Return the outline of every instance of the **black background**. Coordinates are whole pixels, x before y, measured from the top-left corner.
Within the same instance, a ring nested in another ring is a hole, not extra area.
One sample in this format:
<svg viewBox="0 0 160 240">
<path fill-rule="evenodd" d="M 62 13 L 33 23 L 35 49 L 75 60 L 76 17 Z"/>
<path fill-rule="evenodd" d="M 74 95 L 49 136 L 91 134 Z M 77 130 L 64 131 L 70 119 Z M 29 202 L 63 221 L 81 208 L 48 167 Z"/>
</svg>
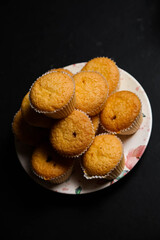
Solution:
<svg viewBox="0 0 160 240">
<path fill-rule="evenodd" d="M 1 100 L 1 121 L 0 148 L 1 164 L 0 168 L 1 196 L 0 214 L 1 218 L 1 229 L 2 239 L 59 239 L 83 239 L 87 237 L 93 239 L 160 239 L 160 156 L 159 152 L 160 146 L 160 112 L 159 107 L 160 95 L 159 91 L 160 87 L 160 2 L 155 0 L 123 0 L 89 1 L 45 1 L 41 2 L 23 1 L 6 1 L 0 4 L 1 9 L 0 20 L 1 28 L 0 33 L 1 37 L 0 52 L 1 63 L 0 74 L 1 86 L 0 90 Z M 108 188 L 91 194 L 74 196 L 55 193 L 43 188 L 31 180 L 22 168 L 17 158 L 14 146 L 14 139 L 11 129 L 11 125 L 15 112 L 19 109 L 22 99 L 35 79 L 50 68 L 62 67 L 74 63 L 87 61 L 98 56 L 107 56 L 115 60 L 118 66 L 131 74 L 138 80 L 145 90 L 150 100 L 153 114 L 153 125 L 151 138 L 148 146 L 141 160 L 130 173 L 120 181 Z"/>
</svg>

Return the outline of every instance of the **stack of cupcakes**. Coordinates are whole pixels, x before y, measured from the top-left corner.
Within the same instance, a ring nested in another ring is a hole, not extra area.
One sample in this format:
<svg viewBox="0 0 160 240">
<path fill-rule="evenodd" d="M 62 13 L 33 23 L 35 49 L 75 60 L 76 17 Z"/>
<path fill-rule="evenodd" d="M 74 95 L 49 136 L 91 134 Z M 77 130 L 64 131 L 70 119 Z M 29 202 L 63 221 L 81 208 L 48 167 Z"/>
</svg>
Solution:
<svg viewBox="0 0 160 240">
<path fill-rule="evenodd" d="M 62 68 L 49 70 L 34 82 L 22 101 L 21 107 L 14 117 L 12 125 L 13 133 L 18 140 L 34 147 L 31 162 L 31 169 L 36 176 L 46 181 L 56 184 L 66 181 L 71 176 L 75 161 L 79 161 L 85 178 L 90 180 L 96 178 L 104 178 L 110 180 L 115 178 L 120 174 L 123 169 L 125 164 L 123 144 L 117 134 L 124 135 L 129 135 L 135 133 L 138 129 L 142 121 L 142 107 L 140 99 L 133 93 L 129 91 L 118 91 L 119 83 L 119 71 L 114 61 L 106 57 L 99 57 L 88 61 L 80 72 L 74 74 L 67 70 Z"/>
</svg>

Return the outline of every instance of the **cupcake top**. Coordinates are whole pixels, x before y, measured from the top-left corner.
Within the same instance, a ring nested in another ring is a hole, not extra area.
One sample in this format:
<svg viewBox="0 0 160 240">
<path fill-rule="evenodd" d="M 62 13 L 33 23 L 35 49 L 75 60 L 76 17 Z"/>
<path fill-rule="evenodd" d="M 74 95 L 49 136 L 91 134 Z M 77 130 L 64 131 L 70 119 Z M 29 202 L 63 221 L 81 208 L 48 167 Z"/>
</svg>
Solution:
<svg viewBox="0 0 160 240">
<path fill-rule="evenodd" d="M 86 114 L 79 110 L 74 110 L 69 116 L 59 121 L 51 128 L 50 137 L 50 141 L 53 147 L 61 154 L 67 156 L 75 157 L 81 154 L 85 151 L 86 151 L 92 142 L 94 138 L 95 134 L 93 127 L 93 125 L 90 119 Z"/>
<path fill-rule="evenodd" d="M 53 112 L 57 110 L 61 109 L 66 105 L 68 104 L 74 93 L 75 85 L 74 86 L 74 81 L 71 76 L 66 73 L 62 72 L 60 72 L 53 71 L 45 74 L 38 78 L 34 83 L 31 88 L 30 93 L 30 100 L 31 104 L 35 110 L 45 112 Z"/>
<path fill-rule="evenodd" d="M 131 126 L 131 125 L 136 119 L 140 113 L 141 111 L 141 102 L 137 95 L 132 92 L 128 91 L 119 91 L 109 96 L 106 102 L 105 106 L 100 115 L 100 121 L 103 127 L 108 131 L 117 133 L 122 130 L 126 129 Z"/>
<path fill-rule="evenodd" d="M 84 170 L 88 176 L 103 176 L 107 174 L 117 166 L 117 165 L 121 160 L 123 156 L 123 147 L 122 143 L 120 139 L 114 135 L 107 134 L 103 134 L 101 135 L 97 135 L 94 140 L 92 144 L 85 154 L 83 156 L 82 163 Z"/>
<path fill-rule="evenodd" d="M 22 115 L 25 121 L 29 124 L 33 126 L 46 128 L 50 128 L 53 124 L 54 120 L 48 117 L 41 113 L 36 112 L 31 106 L 30 104 L 29 97 L 29 91 L 25 96 L 22 101 L 21 108 Z"/>
<path fill-rule="evenodd" d="M 91 118 L 93 125 L 95 133 L 96 135 L 99 125 L 100 122 L 99 117 L 99 113 L 98 115 L 91 117 Z"/>
<path fill-rule="evenodd" d="M 64 72 L 72 76 L 74 74 L 72 72 L 67 69 L 63 68 L 59 68 L 55 69 L 52 69 L 47 72 L 57 71 L 60 72 Z"/>
<path fill-rule="evenodd" d="M 82 69 L 82 71 L 86 71 L 90 70 L 91 71 L 95 71 L 101 73 L 106 79 L 108 83 L 109 87 L 109 95 L 117 89 L 119 81 L 119 72 L 118 68 L 113 60 L 110 59 L 106 57 L 97 57 L 87 62 L 85 66 Z"/>
<path fill-rule="evenodd" d="M 42 141 L 48 137 L 49 133 L 47 130 L 48 129 L 37 128 L 39 127 L 34 127 L 28 124 L 27 123 L 24 119 L 22 115 L 21 110 L 19 110 L 15 115 L 13 120 L 12 127 L 13 132 L 17 140 L 19 140 L 26 144 L 33 146 L 37 145 L 38 144 Z"/>
<path fill-rule="evenodd" d="M 100 74 L 96 72 L 86 71 L 82 72 L 80 72 L 74 75 L 73 77 L 75 81 L 76 89 L 75 87 L 76 99 L 76 108 L 81 110 L 85 112 L 91 116 L 98 114 L 102 109 L 104 105 L 108 95 L 108 85 L 106 79 Z"/>
<path fill-rule="evenodd" d="M 50 145 L 46 143 L 43 143 L 35 148 L 32 155 L 31 162 L 32 169 L 36 175 L 37 175 L 45 180 L 50 180 L 57 177 L 61 176 L 67 172 L 72 166 L 73 164 L 73 159 L 67 158 L 69 159 L 60 156 L 56 153 Z"/>
</svg>

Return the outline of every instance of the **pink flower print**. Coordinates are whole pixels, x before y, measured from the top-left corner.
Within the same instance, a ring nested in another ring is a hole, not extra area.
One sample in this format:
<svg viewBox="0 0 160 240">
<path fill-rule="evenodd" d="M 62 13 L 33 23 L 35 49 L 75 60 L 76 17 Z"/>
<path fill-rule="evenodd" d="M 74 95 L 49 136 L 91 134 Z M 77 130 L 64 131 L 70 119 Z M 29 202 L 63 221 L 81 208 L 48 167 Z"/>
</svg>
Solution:
<svg viewBox="0 0 160 240">
<path fill-rule="evenodd" d="M 135 165 L 138 161 L 142 155 L 144 151 L 146 146 L 145 145 L 141 145 L 139 146 L 135 149 L 130 150 L 128 153 L 126 163 L 126 167 L 131 170 Z"/>
<path fill-rule="evenodd" d="M 136 86 L 136 91 L 139 91 L 140 86 L 138 86 L 137 88 Z"/>
</svg>

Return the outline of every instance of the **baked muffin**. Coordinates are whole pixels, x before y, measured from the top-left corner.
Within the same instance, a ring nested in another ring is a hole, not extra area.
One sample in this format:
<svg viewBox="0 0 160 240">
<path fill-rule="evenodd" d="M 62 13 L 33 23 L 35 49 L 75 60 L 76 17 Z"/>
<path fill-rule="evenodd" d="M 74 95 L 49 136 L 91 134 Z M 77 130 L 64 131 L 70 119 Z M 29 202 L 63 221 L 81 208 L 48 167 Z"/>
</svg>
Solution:
<svg viewBox="0 0 160 240">
<path fill-rule="evenodd" d="M 51 128 L 50 137 L 50 141 L 53 147 L 54 148 L 62 155 L 70 157 L 77 157 L 86 151 L 93 141 L 95 134 L 94 130 L 93 125 L 89 117 L 83 112 L 79 110 L 74 110 L 69 116 L 64 119 L 60 120 Z"/>
<path fill-rule="evenodd" d="M 85 154 L 83 155 L 82 164 L 82 168 L 84 172 L 84 176 L 88 179 L 100 178 L 104 178 L 110 180 L 116 178 L 122 171 L 124 167 L 125 163 L 123 151 L 123 146 L 121 141 L 117 136 L 108 134 L 102 134 L 96 136 L 92 144 Z"/>
<path fill-rule="evenodd" d="M 101 73 L 106 79 L 108 83 L 109 87 L 109 95 L 117 90 L 119 85 L 119 76 L 120 78 L 119 70 L 117 66 L 114 61 L 106 57 L 97 57 L 87 62 L 85 66 L 82 69 L 82 71 L 86 71 L 90 70 L 91 71 L 95 71 Z"/>
<path fill-rule="evenodd" d="M 53 71 L 64 72 L 72 76 L 74 74 L 72 72 L 67 69 L 63 68 L 58 68 L 56 69 L 52 69 L 47 72 L 49 72 Z"/>
<path fill-rule="evenodd" d="M 75 84 L 73 78 L 68 74 L 63 72 L 53 71 L 43 75 L 36 80 L 32 86 L 30 92 L 29 97 L 31 105 L 34 109 L 36 111 L 40 113 L 43 113 L 50 117 L 55 118 L 63 118 L 67 116 L 74 110 L 75 102 Z"/>
<path fill-rule="evenodd" d="M 128 91 L 119 91 L 109 96 L 107 100 L 104 108 L 100 114 L 100 120 L 101 124 L 106 131 L 111 133 L 114 134 L 129 135 L 135 133 L 139 128 L 143 118 L 142 115 L 142 109 L 141 102 L 137 95 L 132 92 Z"/>
<path fill-rule="evenodd" d="M 74 77 L 75 83 L 76 103 L 75 107 L 87 113 L 88 115 L 93 116 L 97 115 L 103 108 L 107 98 L 108 94 L 108 85 L 106 79 L 100 74 L 96 72 L 86 71 L 82 72 L 80 72 L 72 76 Z"/>
<path fill-rule="evenodd" d="M 61 156 L 58 155 L 48 143 L 43 143 L 35 148 L 32 155 L 31 162 L 31 167 L 33 171 L 37 176 L 46 181 L 57 184 L 61 183 L 67 180 L 70 176 L 71 175 L 74 163 L 74 160 L 69 158 L 65 158 Z"/>
<path fill-rule="evenodd" d="M 21 110 L 20 110 L 15 114 L 12 125 L 12 129 L 16 139 L 26 144 L 33 146 L 35 146 L 41 142 L 49 138 L 49 133 L 48 129 L 40 128 L 32 126 L 26 123 L 22 116 Z"/>
<path fill-rule="evenodd" d="M 49 128 L 52 126 L 55 120 L 46 116 L 46 115 L 37 112 L 31 107 L 29 99 L 29 91 L 25 96 L 22 101 L 21 108 L 21 112 L 24 119 L 27 123 L 31 125 L 36 127 Z"/>
<path fill-rule="evenodd" d="M 93 125 L 95 133 L 96 134 L 98 130 L 100 121 L 99 118 L 99 113 L 98 115 L 91 117 L 91 118 Z"/>
</svg>

